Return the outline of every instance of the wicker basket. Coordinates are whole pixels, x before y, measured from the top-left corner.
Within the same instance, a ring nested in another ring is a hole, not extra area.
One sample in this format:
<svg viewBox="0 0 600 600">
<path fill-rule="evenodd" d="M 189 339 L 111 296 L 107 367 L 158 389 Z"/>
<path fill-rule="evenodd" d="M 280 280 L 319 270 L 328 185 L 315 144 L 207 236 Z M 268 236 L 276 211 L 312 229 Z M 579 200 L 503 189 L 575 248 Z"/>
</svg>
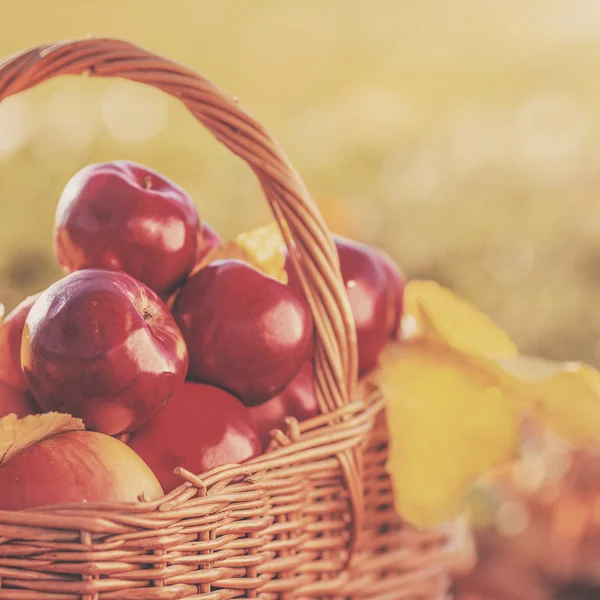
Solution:
<svg viewBox="0 0 600 600">
<path fill-rule="evenodd" d="M 374 383 L 357 384 L 355 330 L 339 272 L 336 252 L 326 226 L 295 170 L 269 134 L 232 99 L 196 73 L 121 40 L 87 39 L 36 47 L 0 62 L 0 101 L 58 75 L 71 74 L 123 78 L 153 86 L 178 98 L 204 126 L 254 170 L 288 246 L 296 245 L 299 258 L 294 259 L 316 323 L 315 375 L 321 416 L 301 424 L 290 418 L 286 432 L 276 432 L 268 452 L 244 465 L 227 465 L 197 476 L 181 469 L 182 485 L 159 501 L 130 505 L 84 504 L 16 512 L 0 511 L 0 600 L 173 600 L 181 598 L 200 600 L 322 598 L 438 599 L 446 597 L 455 548 L 449 535 L 442 532 L 419 532 L 399 521 L 393 510 L 391 485 L 385 471 L 387 448 L 383 398 Z"/>
</svg>

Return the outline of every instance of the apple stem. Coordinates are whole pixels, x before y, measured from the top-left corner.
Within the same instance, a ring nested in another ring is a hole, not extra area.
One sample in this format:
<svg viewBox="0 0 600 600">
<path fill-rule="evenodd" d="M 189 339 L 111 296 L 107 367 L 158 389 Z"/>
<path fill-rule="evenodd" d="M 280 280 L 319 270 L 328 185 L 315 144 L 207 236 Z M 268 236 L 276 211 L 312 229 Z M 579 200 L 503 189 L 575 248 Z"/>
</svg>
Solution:
<svg viewBox="0 0 600 600">
<path fill-rule="evenodd" d="M 152 187 L 152 178 L 148 175 L 144 177 L 143 182 L 143 188 L 146 189 L 151 189 Z"/>
<path fill-rule="evenodd" d="M 153 318 L 153 314 L 148 311 L 148 309 L 144 308 L 143 311 L 143 318 L 146 322 L 152 319 Z"/>
</svg>

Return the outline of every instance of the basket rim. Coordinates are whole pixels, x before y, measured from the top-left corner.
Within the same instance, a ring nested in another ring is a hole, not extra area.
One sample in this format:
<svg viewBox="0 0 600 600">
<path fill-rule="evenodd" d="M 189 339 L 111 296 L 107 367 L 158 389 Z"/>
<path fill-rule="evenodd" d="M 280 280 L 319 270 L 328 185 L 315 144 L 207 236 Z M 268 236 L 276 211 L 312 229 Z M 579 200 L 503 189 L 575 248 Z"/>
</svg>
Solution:
<svg viewBox="0 0 600 600">
<path fill-rule="evenodd" d="M 344 449 L 352 449 L 361 446 L 370 433 L 376 418 L 385 408 L 385 399 L 379 387 L 368 381 L 361 382 L 361 393 L 365 397 L 337 410 L 331 415 L 335 421 L 331 422 L 327 415 L 321 415 L 299 422 L 293 417 L 288 418 L 286 431 L 275 430 L 271 445 L 264 453 L 241 464 L 225 464 L 198 475 L 181 468 L 176 469 L 182 481 L 178 487 L 156 500 L 132 502 L 93 502 L 52 505 L 18 511 L 0 510 L 0 523 L 29 523 L 38 522 L 37 514 L 46 516 L 62 512 L 87 513 L 91 511 L 128 514 L 171 511 L 192 498 L 209 497 L 212 490 L 219 490 L 223 483 L 238 481 L 256 483 L 270 478 L 270 472 L 289 466 L 290 472 L 294 472 L 296 463 L 306 462 L 307 457 L 319 461 Z"/>
</svg>

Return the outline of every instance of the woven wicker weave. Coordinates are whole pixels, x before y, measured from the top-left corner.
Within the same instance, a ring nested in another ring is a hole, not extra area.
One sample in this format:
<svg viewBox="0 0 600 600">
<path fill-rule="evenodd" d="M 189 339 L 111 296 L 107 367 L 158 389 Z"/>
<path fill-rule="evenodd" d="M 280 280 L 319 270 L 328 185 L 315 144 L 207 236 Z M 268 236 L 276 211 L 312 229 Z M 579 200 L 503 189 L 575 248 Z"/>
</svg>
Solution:
<svg viewBox="0 0 600 600">
<path fill-rule="evenodd" d="M 340 275 L 336 253 L 326 225 L 293 167 L 268 133 L 230 98 L 200 75 L 121 40 L 87 39 L 38 47 L 0 62 L 0 101 L 58 75 L 69 74 L 124 78 L 159 88 L 180 100 L 224 145 L 247 162 L 256 175 L 289 247 L 299 250 L 293 256 L 316 323 L 315 377 L 321 416 L 300 424 L 291 418 L 286 431 L 276 433 L 268 453 L 243 465 L 227 465 L 197 476 L 181 469 L 182 485 L 158 502 L 129 505 L 85 504 L 17 512 L 0 511 L 0 600 L 142 600 L 165 599 L 223 600 L 231 598 L 363 598 L 432 600 L 445 597 L 449 582 L 449 537 L 439 532 L 418 532 L 400 522 L 393 511 L 390 481 L 385 472 L 387 448 L 383 398 L 374 384 L 357 385 L 355 331 Z"/>
</svg>

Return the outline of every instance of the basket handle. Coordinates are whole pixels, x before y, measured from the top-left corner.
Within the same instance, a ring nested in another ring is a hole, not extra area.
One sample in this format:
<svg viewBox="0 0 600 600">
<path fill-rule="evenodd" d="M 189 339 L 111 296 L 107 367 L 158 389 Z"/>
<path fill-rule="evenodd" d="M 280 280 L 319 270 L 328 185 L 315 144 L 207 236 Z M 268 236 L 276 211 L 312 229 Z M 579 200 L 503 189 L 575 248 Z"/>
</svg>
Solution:
<svg viewBox="0 0 600 600">
<path fill-rule="evenodd" d="M 355 326 L 340 273 L 338 255 L 324 220 L 302 181 L 283 151 L 262 126 L 240 107 L 237 101 L 223 92 L 202 76 L 186 68 L 123 40 L 103 38 L 87 38 L 38 46 L 13 55 L 0 62 L 0 100 L 33 87 L 59 75 L 82 75 L 123 78 L 155 87 L 179 99 L 189 110 L 217 139 L 248 164 L 257 177 L 280 229 L 301 282 L 315 322 L 315 380 L 317 397 L 321 413 L 332 412 L 348 404 L 353 397 L 357 378 L 357 355 Z M 362 467 L 358 450 L 339 456 L 353 508 L 355 533 L 360 526 L 363 514 Z"/>
</svg>

